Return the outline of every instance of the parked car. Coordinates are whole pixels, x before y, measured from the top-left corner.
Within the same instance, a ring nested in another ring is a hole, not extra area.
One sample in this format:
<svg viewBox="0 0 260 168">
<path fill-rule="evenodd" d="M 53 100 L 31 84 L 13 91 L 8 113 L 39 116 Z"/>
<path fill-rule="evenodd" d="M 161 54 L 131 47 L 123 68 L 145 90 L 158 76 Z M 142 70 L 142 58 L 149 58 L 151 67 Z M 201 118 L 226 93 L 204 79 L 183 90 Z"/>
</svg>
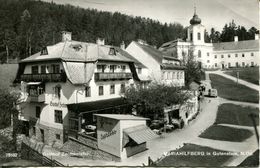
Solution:
<svg viewBox="0 0 260 168">
<path fill-rule="evenodd" d="M 209 89 L 208 96 L 213 97 L 217 97 L 218 96 L 217 89 Z"/>
<path fill-rule="evenodd" d="M 155 129 L 159 129 L 163 127 L 164 127 L 164 121 L 162 120 L 152 120 L 150 126 L 149 126 L 152 130 Z"/>
</svg>

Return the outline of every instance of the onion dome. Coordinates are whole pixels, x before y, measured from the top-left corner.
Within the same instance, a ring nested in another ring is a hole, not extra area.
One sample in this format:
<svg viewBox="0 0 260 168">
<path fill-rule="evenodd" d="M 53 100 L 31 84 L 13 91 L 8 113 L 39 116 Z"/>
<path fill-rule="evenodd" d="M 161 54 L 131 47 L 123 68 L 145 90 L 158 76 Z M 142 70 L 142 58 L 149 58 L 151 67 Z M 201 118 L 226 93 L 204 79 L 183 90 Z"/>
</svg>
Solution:
<svg viewBox="0 0 260 168">
<path fill-rule="evenodd" d="M 192 25 L 199 24 L 201 23 L 201 20 L 195 12 L 193 16 L 193 17 L 190 21 L 191 26 Z"/>
</svg>

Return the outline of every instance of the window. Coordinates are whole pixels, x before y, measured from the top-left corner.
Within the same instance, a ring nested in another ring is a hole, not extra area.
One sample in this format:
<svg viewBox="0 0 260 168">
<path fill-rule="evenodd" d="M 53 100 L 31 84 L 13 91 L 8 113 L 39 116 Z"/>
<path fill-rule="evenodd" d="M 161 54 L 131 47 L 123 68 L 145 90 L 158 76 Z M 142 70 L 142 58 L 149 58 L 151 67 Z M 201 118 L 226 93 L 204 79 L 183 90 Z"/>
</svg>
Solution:
<svg viewBox="0 0 260 168">
<path fill-rule="evenodd" d="M 201 50 L 198 50 L 198 57 L 201 58 Z"/>
<path fill-rule="evenodd" d="M 125 84 L 121 84 L 120 89 L 120 93 L 125 93 Z"/>
<path fill-rule="evenodd" d="M 217 55 L 215 55 L 215 59 L 217 59 Z"/>
<path fill-rule="evenodd" d="M 209 52 L 207 52 L 207 56 L 209 56 Z"/>
<path fill-rule="evenodd" d="M 194 34 L 190 33 L 190 40 L 193 41 L 193 35 Z"/>
<path fill-rule="evenodd" d="M 48 55 L 48 51 L 46 47 L 45 47 L 41 50 L 41 54 L 39 55 Z"/>
<path fill-rule="evenodd" d="M 104 65 L 97 65 L 97 71 L 100 72 L 104 73 L 105 71 L 106 66 Z"/>
<path fill-rule="evenodd" d="M 230 58 L 230 54 L 228 54 L 228 58 Z"/>
<path fill-rule="evenodd" d="M 210 63 L 210 60 L 207 60 L 207 63 Z"/>
<path fill-rule="evenodd" d="M 235 57 L 238 57 L 238 54 L 235 54 Z"/>
<path fill-rule="evenodd" d="M 63 123 L 62 116 L 62 111 L 58 110 L 55 110 L 55 114 L 54 112 L 55 116 L 55 123 L 61 123 L 62 124 Z"/>
<path fill-rule="evenodd" d="M 177 72 L 177 79 L 179 79 L 179 72 Z"/>
<path fill-rule="evenodd" d="M 251 53 L 251 56 L 254 56 L 254 53 Z"/>
<path fill-rule="evenodd" d="M 60 65 L 56 64 L 52 65 L 52 73 L 60 73 Z"/>
<path fill-rule="evenodd" d="M 111 85 L 110 88 L 110 94 L 115 94 L 115 85 Z"/>
<path fill-rule="evenodd" d="M 59 140 L 60 140 L 60 134 L 56 134 L 56 139 Z"/>
<path fill-rule="evenodd" d="M 244 53 L 242 53 L 242 57 L 245 57 Z"/>
<path fill-rule="evenodd" d="M 215 63 L 215 67 L 217 67 L 217 63 Z"/>
<path fill-rule="evenodd" d="M 245 62 L 242 62 L 242 66 L 244 67 L 245 66 Z"/>
<path fill-rule="evenodd" d="M 231 63 L 228 63 L 228 67 L 231 67 Z"/>
<path fill-rule="evenodd" d="M 103 86 L 99 86 L 99 96 L 103 95 L 104 93 Z"/>
<path fill-rule="evenodd" d="M 41 109 L 40 106 L 36 106 L 36 116 L 35 114 L 36 118 L 40 118 Z"/>
<path fill-rule="evenodd" d="M 236 67 L 239 67 L 239 65 L 237 61 L 236 63 Z"/>
<path fill-rule="evenodd" d="M 201 40 L 201 35 L 202 34 L 198 33 L 198 40 Z"/>
<path fill-rule="evenodd" d="M 138 74 L 141 74 L 142 72 L 142 68 L 138 68 Z"/>
<path fill-rule="evenodd" d="M 172 75 L 172 79 L 175 79 L 175 72 L 173 72 Z"/>
<path fill-rule="evenodd" d="M 41 74 L 45 74 L 46 72 L 46 65 L 42 65 L 41 68 Z"/>
<path fill-rule="evenodd" d="M 254 66 L 254 62 L 251 62 L 251 66 Z"/>
<path fill-rule="evenodd" d="M 116 55 L 116 52 L 114 48 L 110 48 L 109 53 L 109 55 Z"/>
<path fill-rule="evenodd" d="M 224 58 L 224 55 L 221 55 L 221 58 Z"/>
<path fill-rule="evenodd" d="M 89 86 L 85 87 L 85 97 L 91 97 L 91 88 L 92 87 Z"/>
<path fill-rule="evenodd" d="M 114 73 L 116 69 L 116 65 L 110 65 L 110 72 Z"/>
<path fill-rule="evenodd" d="M 38 66 L 32 66 L 31 68 L 32 74 L 38 74 L 39 73 L 38 68 Z"/>
<path fill-rule="evenodd" d="M 61 87 L 62 86 L 58 85 L 54 87 L 54 93 L 56 97 L 60 98 L 61 96 Z"/>
<path fill-rule="evenodd" d="M 126 68 L 125 64 L 124 66 L 123 64 L 121 67 L 122 72 L 125 72 Z"/>
</svg>

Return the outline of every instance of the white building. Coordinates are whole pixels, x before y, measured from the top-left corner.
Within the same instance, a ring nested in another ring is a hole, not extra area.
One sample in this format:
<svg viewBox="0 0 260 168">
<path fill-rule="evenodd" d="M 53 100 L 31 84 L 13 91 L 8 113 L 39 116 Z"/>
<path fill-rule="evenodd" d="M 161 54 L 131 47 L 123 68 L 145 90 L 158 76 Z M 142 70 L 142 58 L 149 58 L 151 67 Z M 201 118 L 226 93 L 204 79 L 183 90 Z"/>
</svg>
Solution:
<svg viewBox="0 0 260 168">
<path fill-rule="evenodd" d="M 126 51 L 129 53 L 136 59 L 140 62 L 147 67 L 148 73 L 152 81 L 154 82 L 167 84 L 171 84 L 177 86 L 183 86 L 185 85 L 184 72 L 184 67 L 180 65 L 180 60 L 166 54 L 164 54 L 155 48 L 151 46 L 150 46 L 143 41 L 139 40 L 138 42 L 134 41 L 133 41 L 127 46 Z"/>
<path fill-rule="evenodd" d="M 128 107 L 122 98 L 126 87 L 136 82 L 143 82 L 139 78 L 136 68 L 146 68 L 141 63 L 131 59 L 131 56 L 119 47 L 104 45 L 104 40 L 97 40 L 97 44 L 81 42 L 71 40 L 71 32 L 63 32 L 62 37 L 63 41 L 54 45 L 45 47 L 42 51 L 35 54 L 21 61 L 19 65 L 19 69 L 15 80 L 21 82 L 22 99 L 21 108 L 21 118 L 27 126 L 30 137 L 34 137 L 39 141 L 49 144 L 57 143 L 61 144 L 66 141 L 68 135 L 77 135 L 83 126 L 96 123 L 93 113 L 126 113 Z"/>
<path fill-rule="evenodd" d="M 190 21 L 190 25 L 188 28 L 186 41 L 179 39 L 165 43 L 158 49 L 166 54 L 173 55 L 182 60 L 188 58 L 189 52 L 193 52 L 194 57 L 196 61 L 200 62 L 203 68 L 224 68 L 234 67 L 259 66 L 259 41 L 257 33 L 255 36 L 255 40 L 239 41 L 237 36 L 234 37 L 234 41 L 232 42 L 209 43 L 205 43 L 204 39 L 205 31 L 205 27 L 201 24 L 201 20 L 195 12 L 193 17 Z"/>
</svg>

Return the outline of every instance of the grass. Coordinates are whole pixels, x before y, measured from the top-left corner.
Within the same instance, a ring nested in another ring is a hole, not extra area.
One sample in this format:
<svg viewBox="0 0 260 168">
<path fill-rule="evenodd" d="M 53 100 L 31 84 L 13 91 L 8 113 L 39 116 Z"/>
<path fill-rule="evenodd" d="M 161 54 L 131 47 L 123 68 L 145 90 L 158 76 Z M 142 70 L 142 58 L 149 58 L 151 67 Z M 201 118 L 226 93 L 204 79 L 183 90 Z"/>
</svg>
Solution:
<svg viewBox="0 0 260 168">
<path fill-rule="evenodd" d="M 221 97 L 232 100 L 237 101 L 242 101 L 247 102 L 258 103 L 259 101 L 259 97 L 258 99 L 259 94 L 258 91 L 252 89 L 240 84 L 238 84 L 235 82 L 231 80 L 216 74 L 209 74 L 210 79 L 211 81 L 212 87 L 217 89 L 218 91 L 218 95 Z"/>
<path fill-rule="evenodd" d="M 259 85 L 259 68 L 257 67 L 249 67 L 247 68 L 239 68 L 233 69 L 229 71 L 226 71 L 225 73 L 232 76 L 237 77 L 237 72 L 239 72 L 239 78 L 246 81 L 250 82 L 254 84 Z"/>
<path fill-rule="evenodd" d="M 199 137 L 209 139 L 225 141 L 240 142 L 241 142 L 253 135 L 254 134 L 250 131 L 246 129 L 241 129 L 224 126 L 217 125 L 213 125 L 208 128 L 201 134 L 200 133 Z"/>
<path fill-rule="evenodd" d="M 246 158 L 243 162 L 238 165 L 238 167 L 259 167 L 259 149 L 257 150 L 250 156 Z"/>
<path fill-rule="evenodd" d="M 242 106 L 229 103 L 224 103 L 226 104 L 221 104 L 218 108 L 217 116 L 216 119 L 215 124 L 229 124 L 245 126 L 253 126 L 253 124 L 252 120 L 248 115 L 252 113 L 253 114 L 257 116 L 258 117 L 255 117 L 256 124 L 259 125 L 259 110 L 258 108 L 248 107 L 249 106 L 245 107 Z"/>
<path fill-rule="evenodd" d="M 209 167 L 216 166 L 221 166 L 228 160 L 233 156 L 227 155 L 216 155 L 213 153 L 218 153 L 222 152 L 226 153 L 226 151 L 223 151 L 204 146 L 197 145 L 193 144 L 186 144 L 181 148 L 171 152 L 173 154 L 168 156 L 167 156 L 156 164 L 156 166 L 178 166 L 176 167 L 183 166 L 189 166 L 187 167 L 196 166 L 201 166 L 206 167 L 211 166 Z M 189 153 L 191 154 L 185 155 L 185 153 L 181 155 L 176 154 L 178 153 L 180 154 L 184 152 Z M 199 155 L 199 153 L 204 153 L 204 155 Z M 192 151 L 194 153 L 193 154 L 197 153 L 196 155 L 192 155 Z M 205 154 L 208 153 L 208 155 Z"/>
</svg>

